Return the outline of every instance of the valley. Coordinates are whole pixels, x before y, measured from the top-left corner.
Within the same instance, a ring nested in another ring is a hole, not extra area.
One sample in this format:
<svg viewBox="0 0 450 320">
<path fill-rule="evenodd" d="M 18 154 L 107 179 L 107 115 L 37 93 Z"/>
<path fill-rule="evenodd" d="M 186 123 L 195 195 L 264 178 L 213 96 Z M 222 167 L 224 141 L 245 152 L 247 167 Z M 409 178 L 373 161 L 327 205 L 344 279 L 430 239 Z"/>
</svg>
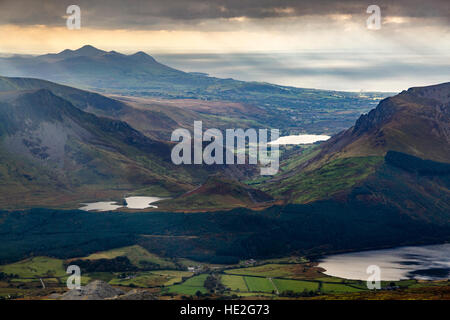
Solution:
<svg viewBox="0 0 450 320">
<path fill-rule="evenodd" d="M 140 292 L 142 297 L 144 291 L 154 299 L 216 299 L 223 297 L 231 299 L 378 299 L 397 296 L 397 298 L 408 295 L 418 289 L 431 290 L 437 292 L 449 292 L 448 280 L 435 280 L 431 281 L 410 279 L 382 281 L 382 289 L 375 293 L 367 289 L 365 281 L 340 278 L 326 275 L 323 268 L 303 257 L 291 256 L 277 259 L 261 260 L 244 260 L 232 265 L 210 264 L 192 261 L 187 259 L 166 259 L 150 253 L 140 246 L 131 246 L 97 253 L 82 258 L 63 260 L 41 257 L 36 257 L 8 265 L 0 266 L 0 271 L 3 277 L 0 281 L 0 298 L 41 299 L 59 299 L 60 295 L 66 292 L 65 283 L 68 277 L 65 273 L 65 267 L 73 263 L 84 266 L 81 281 L 84 286 L 93 281 L 99 280 L 126 292 Z M 110 271 L 102 271 L 94 267 L 97 261 L 103 266 L 111 264 Z M 119 258 L 127 260 L 128 267 L 118 265 Z M 84 265 L 81 261 L 89 262 Z"/>
<path fill-rule="evenodd" d="M 450 122 L 449 103 L 450 83 L 408 89 L 396 95 L 384 93 L 355 93 L 284 87 L 265 83 L 251 83 L 182 72 L 163 65 L 144 53 L 127 55 L 86 47 L 43 56 L 0 58 L 0 73 L 19 77 L 0 76 L 0 194 L 0 224 L 0 296 L 7 298 L 40 299 L 58 299 L 65 296 L 66 267 L 72 262 L 83 270 L 83 286 L 101 287 L 114 293 L 124 291 L 160 299 L 386 299 L 416 296 L 421 287 L 433 297 L 448 296 L 448 280 L 389 279 L 382 282 L 383 290 L 370 292 L 363 281 L 329 276 L 318 265 L 320 258 L 326 255 L 411 245 L 429 245 L 450 241 Z M 181 164 L 172 162 L 171 153 L 176 143 L 169 140 L 173 131 L 180 128 L 192 131 L 195 121 L 202 121 L 204 129 L 281 129 L 280 165 L 278 174 L 266 176 L 260 174 L 261 166 L 253 164 Z M 77 71 L 69 78 L 63 66 Z M 47 80 L 22 77 L 37 75 Z M 4 69 L 7 63 L 15 69 Z"/>
</svg>

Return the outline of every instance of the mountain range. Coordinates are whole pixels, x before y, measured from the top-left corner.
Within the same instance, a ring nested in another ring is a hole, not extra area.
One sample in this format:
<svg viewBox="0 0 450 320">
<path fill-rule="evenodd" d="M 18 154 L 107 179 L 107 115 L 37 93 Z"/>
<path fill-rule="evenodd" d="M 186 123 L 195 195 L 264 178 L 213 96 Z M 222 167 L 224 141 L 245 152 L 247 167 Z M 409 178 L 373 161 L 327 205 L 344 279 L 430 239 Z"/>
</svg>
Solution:
<svg viewBox="0 0 450 320">
<path fill-rule="evenodd" d="M 296 89 L 283 97 L 299 102 L 289 111 L 298 110 L 297 116 L 328 99 L 329 103 L 314 110 L 320 113 L 327 109 L 331 115 L 346 109 L 348 100 L 359 113 L 352 124 L 327 141 L 307 148 L 283 148 L 280 172 L 272 177 L 259 177 L 255 166 L 175 166 L 170 159 L 172 143 L 167 139 L 175 127 L 191 128 L 193 120 L 203 120 L 207 127 L 275 127 L 281 120 L 278 90 L 290 90 L 267 84 L 244 83 L 246 96 L 258 91 L 253 101 L 234 101 L 230 94 L 213 101 L 168 96 L 164 99 L 153 96 L 146 90 L 156 84 L 181 92 L 190 85 L 182 81 L 190 78 L 192 84 L 218 82 L 217 93 L 223 83 L 236 85 L 240 82 L 184 73 L 162 65 L 143 53 L 128 56 L 113 52 L 105 52 L 88 46 L 75 51 L 66 50 L 60 53 L 36 57 L 12 57 L 21 63 L 44 77 L 62 77 L 70 63 L 78 64 L 72 79 L 94 85 L 102 74 L 106 80 L 122 82 L 116 86 L 126 88 L 130 79 L 143 78 L 144 91 L 133 89 L 132 95 L 104 94 L 34 78 L 0 76 L 0 192 L 7 197 L 0 197 L 1 209 L 57 208 L 1 213 L 4 239 L 2 259 L 20 258 L 33 252 L 69 257 L 109 248 L 138 243 L 161 255 L 196 258 L 202 260 L 271 256 L 296 252 L 311 254 L 413 243 L 425 243 L 450 240 L 450 83 L 413 88 L 382 100 L 369 113 L 360 115 L 358 104 L 378 101 L 373 97 L 360 98 L 352 94 Z M 133 214 L 126 213 L 90 215 L 60 209 L 76 209 L 81 202 L 105 200 L 117 201 L 127 194 L 172 197 L 159 203 L 158 212 Z M 40 239 L 24 235 L 31 222 L 39 230 L 47 230 Z M 69 221 L 73 227 L 66 235 L 56 236 L 50 229 L 60 230 Z M 51 246 L 53 237 L 72 243 L 66 247 Z M 83 239 L 73 242 L 74 234 L 83 234 Z M 270 102 L 265 104 L 260 101 L 265 95 Z M 340 108 L 334 106 L 339 100 L 344 104 Z M 338 127 L 344 124 L 337 118 Z"/>
<path fill-rule="evenodd" d="M 149 110 L 140 109 L 126 101 L 121 101 L 90 92 L 36 79 L 0 77 L 1 158 L 2 191 L 10 195 L 1 201 L 4 208 L 22 208 L 39 206 L 72 208 L 81 202 L 100 198 L 117 199 L 130 192 L 175 197 L 177 199 L 161 202 L 161 209 L 176 211 L 214 210 L 236 207 L 266 207 L 279 202 L 300 204 L 332 199 L 343 202 L 361 199 L 368 203 L 385 204 L 417 218 L 448 224 L 450 208 L 449 178 L 450 148 L 449 83 L 434 86 L 410 89 L 380 102 L 376 108 L 360 117 L 353 126 L 314 148 L 291 153 L 283 160 L 280 173 L 271 179 L 261 179 L 254 175 L 256 170 L 250 166 L 236 166 L 232 168 L 216 166 L 174 166 L 170 159 L 171 143 L 152 137 L 148 130 L 141 132 L 133 127 Z M 147 128 L 160 121 L 148 116 Z"/>
<path fill-rule="evenodd" d="M 393 157 L 411 157 L 437 166 L 450 162 L 449 136 L 449 84 L 410 89 L 380 102 L 378 107 L 360 117 L 353 127 L 343 131 L 318 147 L 288 155 L 282 164 L 280 174 L 269 180 L 252 180 L 255 170 L 248 166 L 236 166 L 232 169 L 203 166 L 174 166 L 170 160 L 171 143 L 167 141 L 168 130 L 179 127 L 190 127 L 188 123 L 174 120 L 175 116 L 191 120 L 204 118 L 208 125 L 217 124 L 210 114 L 206 115 L 201 104 L 188 112 L 179 114 L 180 106 L 172 106 L 167 117 L 155 117 L 155 111 L 137 98 L 115 99 L 98 94 L 38 79 L 0 77 L 1 145 L 3 188 L 12 194 L 4 200 L 4 207 L 17 207 L 17 203 L 54 206 L 96 198 L 100 194 L 109 198 L 120 198 L 124 193 L 147 190 L 162 196 L 184 195 L 178 200 L 166 203 L 171 210 L 200 210 L 237 206 L 255 206 L 261 202 L 252 200 L 252 195 L 259 191 L 245 187 L 237 180 L 249 180 L 251 185 L 265 193 L 263 202 L 269 204 L 273 199 L 290 203 L 304 203 L 332 198 L 345 199 L 357 191 L 368 201 L 383 201 L 393 203 L 416 215 L 438 204 L 441 209 L 448 209 L 448 176 L 434 174 L 418 175 L 393 165 Z M 403 205 L 398 201 L 406 190 L 421 202 L 404 199 Z M 207 177 L 218 172 L 226 172 L 224 176 L 207 181 Z M 58 201 L 52 196 L 58 189 L 66 195 Z M 213 105 L 211 112 L 220 112 L 220 105 Z M 97 50 L 86 50 L 86 54 L 97 55 Z M 165 135 L 157 134 L 159 128 L 166 128 Z M 59 55 L 73 56 L 74 52 L 67 51 Z M 245 110 L 245 106 L 237 105 L 234 110 Z M 88 196 L 92 191 L 99 192 L 96 196 Z M 54 55 L 47 55 L 45 59 L 55 59 Z M 392 189 L 382 189 L 386 185 L 391 185 Z M 221 190 L 235 190 L 221 194 Z M 21 193 L 28 195 L 22 201 Z M 397 179 L 402 183 L 394 185 Z"/>
<path fill-rule="evenodd" d="M 180 196 L 203 184 L 211 174 L 221 174 L 224 184 L 253 175 L 257 168 L 249 166 L 177 166 L 172 163 L 170 155 L 174 144 L 153 133 L 165 127 L 165 133 L 172 128 L 193 126 L 164 117 L 154 117 L 154 112 L 91 92 L 81 90 L 38 79 L 0 77 L 0 158 L 1 191 L 10 195 L 1 199 L 0 204 L 4 208 L 23 208 L 36 206 L 73 208 L 83 202 L 101 199 L 120 200 L 127 194 L 151 194 L 155 196 Z M 238 198 L 232 206 L 252 204 L 248 199 L 243 202 Z M 178 107 L 174 107 L 170 112 L 181 119 L 187 112 L 177 114 Z M 197 119 L 197 113 L 193 111 L 185 121 Z M 219 195 L 224 204 L 230 195 Z M 212 122 L 203 116 L 207 125 Z"/>
<path fill-rule="evenodd" d="M 380 99 L 390 94 L 384 93 L 356 93 L 320 90 L 289 87 L 260 82 L 248 82 L 231 79 L 222 79 L 201 74 L 180 71 L 160 63 L 144 52 L 127 55 L 113 51 L 104 51 L 88 45 L 76 50 L 65 50 L 56 54 L 47 54 L 39 56 L 13 56 L 0 59 L 0 75 L 12 77 L 33 77 L 106 94 L 117 94 L 130 97 L 139 97 L 141 107 L 153 109 L 155 116 L 172 118 L 174 113 L 163 110 L 179 100 L 189 100 L 182 108 L 189 120 L 191 108 L 197 109 L 201 101 L 222 103 L 222 108 L 228 110 L 226 117 L 231 117 L 234 123 L 248 127 L 272 127 L 281 128 L 284 134 L 305 132 L 320 134 L 327 133 L 334 134 L 351 126 L 359 115 L 370 110 Z M 205 108 L 201 108 L 201 112 L 215 122 L 220 122 L 224 117 Z M 251 111 L 245 112 L 239 111 L 244 107 Z"/>
<path fill-rule="evenodd" d="M 138 130 L 149 137 L 158 140 L 169 141 L 172 132 L 179 127 L 192 129 L 194 121 L 202 121 L 205 127 L 214 127 L 222 129 L 233 127 L 245 128 L 252 127 L 264 127 L 258 118 L 269 118 L 269 113 L 262 109 L 255 106 L 245 106 L 239 103 L 210 102 L 195 100 L 188 101 L 184 100 L 164 101 L 139 97 L 117 96 L 108 97 L 91 91 L 82 90 L 68 86 L 44 80 L 32 78 L 0 77 L 0 92 L 46 89 L 68 101 L 81 110 L 106 118 L 125 121 Z"/>
</svg>

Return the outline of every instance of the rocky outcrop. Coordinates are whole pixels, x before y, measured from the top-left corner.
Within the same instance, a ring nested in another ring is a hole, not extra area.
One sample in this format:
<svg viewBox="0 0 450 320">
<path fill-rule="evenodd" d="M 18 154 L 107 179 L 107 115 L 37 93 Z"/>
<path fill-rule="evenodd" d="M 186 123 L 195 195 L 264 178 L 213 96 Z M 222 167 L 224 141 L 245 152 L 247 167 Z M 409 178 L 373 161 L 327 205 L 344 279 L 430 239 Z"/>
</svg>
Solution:
<svg viewBox="0 0 450 320">
<path fill-rule="evenodd" d="M 63 294 L 60 298 L 60 300 L 103 300 L 109 298 L 113 298 L 125 294 L 125 292 L 119 289 L 114 288 L 105 282 L 104 281 L 96 280 L 83 287 L 79 290 L 75 289 L 69 291 Z"/>
<path fill-rule="evenodd" d="M 120 295 L 110 298 L 105 299 L 107 300 L 157 300 L 153 293 L 150 292 L 146 290 L 138 289 L 134 289 L 122 295 Z"/>
<path fill-rule="evenodd" d="M 380 128 L 383 124 L 388 122 L 392 117 L 395 113 L 397 109 L 395 103 L 393 103 L 392 98 L 387 98 L 379 103 L 378 107 L 372 110 L 367 114 L 361 115 L 359 119 L 356 122 L 354 127 L 352 131 L 352 136 L 359 136 L 372 130 Z"/>
<path fill-rule="evenodd" d="M 77 289 L 71 290 L 63 294 L 53 294 L 48 297 L 49 299 L 60 300 L 157 300 L 154 294 L 146 290 L 140 289 L 134 289 L 127 292 L 117 288 L 112 287 L 112 286 L 105 282 L 100 280 L 96 280 L 78 290 Z"/>
<path fill-rule="evenodd" d="M 380 102 L 378 106 L 367 114 L 362 114 L 353 127 L 336 135 L 321 145 L 319 154 L 301 166 L 305 168 L 312 164 L 321 164 L 331 159 L 364 156 L 385 156 L 387 151 L 392 150 L 435 161 L 450 163 L 450 82 L 433 86 L 411 88 L 393 97 L 387 98 Z"/>
</svg>

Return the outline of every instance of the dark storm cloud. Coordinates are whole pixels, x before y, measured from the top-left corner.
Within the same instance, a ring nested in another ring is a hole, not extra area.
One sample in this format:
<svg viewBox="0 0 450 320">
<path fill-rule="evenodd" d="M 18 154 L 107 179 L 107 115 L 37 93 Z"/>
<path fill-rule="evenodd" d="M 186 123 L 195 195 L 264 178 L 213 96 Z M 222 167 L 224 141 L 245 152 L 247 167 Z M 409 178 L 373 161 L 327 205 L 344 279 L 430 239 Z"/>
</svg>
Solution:
<svg viewBox="0 0 450 320">
<path fill-rule="evenodd" d="M 29 0 L 0 0 L 0 24 L 33 25 L 37 24 L 48 25 L 61 25 L 64 21 L 65 12 L 68 5 L 75 4 L 81 7 L 84 26 L 95 27 L 126 28 L 159 26 L 164 25 L 171 26 L 193 24 L 209 19 L 244 17 L 259 19 L 275 17 L 336 14 L 352 14 L 363 15 L 369 4 L 376 4 L 380 6 L 384 16 L 397 16 L 423 18 L 436 18 L 445 22 L 450 23 L 450 0 L 396 0 L 365 1 L 357 0 L 311 0 L 307 1 L 279 0 L 149 0 L 96 0 L 47 0 L 43 1 Z"/>
</svg>

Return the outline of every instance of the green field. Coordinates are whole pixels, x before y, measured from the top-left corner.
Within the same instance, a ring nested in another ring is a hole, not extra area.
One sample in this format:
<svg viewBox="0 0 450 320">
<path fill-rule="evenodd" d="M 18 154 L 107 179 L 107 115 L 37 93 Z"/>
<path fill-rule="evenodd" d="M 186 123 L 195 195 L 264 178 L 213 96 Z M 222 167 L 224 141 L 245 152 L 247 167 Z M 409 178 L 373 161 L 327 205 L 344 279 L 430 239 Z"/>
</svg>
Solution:
<svg viewBox="0 0 450 320">
<path fill-rule="evenodd" d="M 138 245 L 134 245 L 132 246 L 124 247 L 116 249 L 95 253 L 88 256 L 84 258 L 89 260 L 106 259 L 112 259 L 121 256 L 125 256 L 129 259 L 131 263 L 139 268 L 145 268 L 147 262 L 148 263 L 158 265 L 162 268 L 175 268 L 175 264 L 171 261 L 160 257 L 147 251 L 147 250 Z"/>
<path fill-rule="evenodd" d="M 245 292 L 249 291 L 249 290 L 246 283 L 244 279 L 245 278 L 241 276 L 227 275 L 222 275 L 221 277 L 221 281 L 224 286 L 231 289 L 233 291 Z"/>
<path fill-rule="evenodd" d="M 187 267 L 194 266 L 205 266 L 209 268 L 214 269 L 222 268 L 227 265 L 225 265 L 212 263 L 207 262 L 203 262 L 195 261 L 190 259 L 184 258 L 177 258 L 177 263 L 187 268 Z"/>
<path fill-rule="evenodd" d="M 36 295 L 36 289 L 21 289 L 4 287 L 0 287 L 0 297 L 17 296 L 25 296 L 27 295 L 32 296 Z"/>
<path fill-rule="evenodd" d="M 168 280 L 164 283 L 165 286 L 169 286 L 181 282 L 183 277 L 188 278 L 193 276 L 192 272 L 185 271 L 165 270 L 159 270 L 157 271 L 152 271 L 151 273 L 155 275 L 159 275 L 167 277 Z"/>
<path fill-rule="evenodd" d="M 341 283 L 345 280 L 343 278 L 339 278 L 330 276 L 326 276 L 324 275 L 323 277 L 319 277 L 314 279 L 314 280 L 326 282 Z M 353 283 L 358 283 L 358 281 L 356 280 L 346 280 Z"/>
<path fill-rule="evenodd" d="M 176 293 L 186 295 L 195 295 L 198 290 L 202 293 L 206 293 L 207 291 L 205 287 L 204 288 L 204 283 L 208 275 L 206 274 L 200 274 L 202 275 L 195 276 L 185 281 L 184 283 L 168 287 L 168 292 L 171 293 Z"/>
<path fill-rule="evenodd" d="M 328 294 L 333 293 L 348 293 L 365 291 L 368 289 L 363 289 L 362 287 L 358 288 L 348 285 L 336 283 L 323 283 L 323 287 L 322 290 L 323 292 Z"/>
<path fill-rule="evenodd" d="M 30 278 L 53 277 L 61 277 L 67 275 L 63 266 L 63 260 L 45 257 L 33 257 L 35 258 L 28 259 L 18 262 L 11 264 L 0 266 L 0 271 L 9 274 L 15 274 L 19 276 L 19 278 Z"/>
<path fill-rule="evenodd" d="M 279 293 L 283 293 L 285 291 L 292 291 L 296 293 L 301 293 L 305 291 L 305 290 L 310 291 L 314 291 L 318 290 L 319 285 L 318 282 L 306 281 L 295 280 L 273 279 L 273 281 L 277 288 L 279 292 Z"/>
<path fill-rule="evenodd" d="M 257 267 L 240 268 L 236 269 L 226 270 L 225 273 L 229 274 L 240 275 L 244 275 L 264 277 L 289 277 L 294 275 L 295 269 L 298 265 L 290 264 L 265 264 L 267 265 L 255 266 Z"/>
<path fill-rule="evenodd" d="M 82 272 L 81 277 L 81 285 L 83 286 L 89 284 L 91 281 L 96 280 L 98 279 L 96 278 L 92 278 L 87 274 L 83 274 Z M 64 288 L 66 285 L 67 280 L 69 276 L 69 275 L 62 276 L 64 277 L 59 278 L 61 284 Z"/>
<path fill-rule="evenodd" d="M 104 282 L 108 282 L 115 278 L 115 274 L 111 272 L 90 272 L 92 273 L 87 273 L 81 276 L 84 277 L 88 277 L 92 279 L 106 281 Z"/>
<path fill-rule="evenodd" d="M 231 293 L 236 295 L 240 297 L 268 297 L 272 298 L 275 296 L 271 293 L 259 292 L 255 293 L 251 292 L 231 292 Z"/>
<path fill-rule="evenodd" d="M 253 277 L 244 277 L 247 286 L 251 292 L 263 292 L 270 293 L 275 290 L 274 286 L 272 284 L 269 279 L 265 278 Z"/>
<path fill-rule="evenodd" d="M 193 276 L 191 272 L 182 271 L 160 270 L 161 271 L 143 272 L 131 276 L 129 279 L 121 279 L 117 277 L 109 281 L 109 284 L 113 285 L 128 286 L 135 286 L 145 288 L 161 286 L 169 286 L 182 281 L 182 277 L 188 277 Z"/>
</svg>

